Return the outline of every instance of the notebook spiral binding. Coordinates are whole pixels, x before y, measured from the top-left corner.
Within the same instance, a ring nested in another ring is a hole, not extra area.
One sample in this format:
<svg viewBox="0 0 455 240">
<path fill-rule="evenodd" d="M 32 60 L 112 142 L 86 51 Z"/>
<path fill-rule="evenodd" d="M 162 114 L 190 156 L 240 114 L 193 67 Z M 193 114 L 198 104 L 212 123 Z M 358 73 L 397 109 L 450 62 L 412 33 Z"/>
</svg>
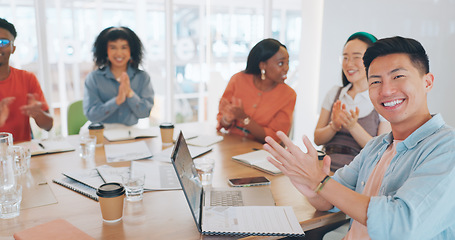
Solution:
<svg viewBox="0 0 455 240">
<path fill-rule="evenodd" d="M 86 185 L 67 177 L 65 177 L 61 179 L 53 179 L 53 182 L 72 190 L 92 199 L 96 201 L 98 201 L 98 197 L 96 194 L 96 189 Z"/>
</svg>

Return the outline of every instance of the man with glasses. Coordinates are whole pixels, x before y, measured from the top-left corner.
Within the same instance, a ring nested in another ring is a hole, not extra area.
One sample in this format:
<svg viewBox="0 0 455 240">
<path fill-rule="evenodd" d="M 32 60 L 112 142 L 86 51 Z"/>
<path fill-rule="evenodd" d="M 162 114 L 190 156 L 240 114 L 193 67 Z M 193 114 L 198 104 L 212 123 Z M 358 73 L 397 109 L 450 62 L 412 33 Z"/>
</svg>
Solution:
<svg viewBox="0 0 455 240">
<path fill-rule="evenodd" d="M 53 119 L 49 112 L 49 108 L 36 76 L 32 73 L 14 68 L 9 65 L 9 61 L 10 55 L 14 53 L 16 48 L 14 41 L 17 35 L 14 25 L 4 19 L 0 18 L 0 131 L 13 133 L 14 142 L 27 141 L 31 139 L 30 117 L 33 118 L 38 126 L 48 131 L 53 127 Z"/>
</svg>

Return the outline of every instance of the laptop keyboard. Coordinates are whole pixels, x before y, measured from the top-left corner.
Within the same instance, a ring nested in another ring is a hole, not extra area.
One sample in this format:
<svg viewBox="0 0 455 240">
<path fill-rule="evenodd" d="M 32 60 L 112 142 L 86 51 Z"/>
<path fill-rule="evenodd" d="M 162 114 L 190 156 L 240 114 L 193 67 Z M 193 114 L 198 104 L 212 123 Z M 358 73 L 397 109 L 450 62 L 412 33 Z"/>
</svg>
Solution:
<svg viewBox="0 0 455 240">
<path fill-rule="evenodd" d="M 211 191 L 210 201 L 210 205 L 213 206 L 243 206 L 243 202 L 242 195 L 240 191 L 219 191 L 213 190 L 215 191 Z"/>
</svg>

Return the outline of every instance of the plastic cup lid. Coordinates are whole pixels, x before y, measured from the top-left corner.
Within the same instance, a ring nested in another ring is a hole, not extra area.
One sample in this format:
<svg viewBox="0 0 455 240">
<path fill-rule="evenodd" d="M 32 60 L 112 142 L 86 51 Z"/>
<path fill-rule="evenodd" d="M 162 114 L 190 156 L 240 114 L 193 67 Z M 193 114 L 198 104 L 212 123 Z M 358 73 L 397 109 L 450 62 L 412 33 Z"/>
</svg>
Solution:
<svg viewBox="0 0 455 240">
<path fill-rule="evenodd" d="M 171 129 L 169 128 L 174 128 L 174 125 L 171 123 L 162 123 L 161 125 L 160 123 L 160 128 Z"/>
<path fill-rule="evenodd" d="M 124 186 L 119 183 L 105 183 L 98 188 L 96 193 L 99 197 L 110 198 L 111 198 L 123 195 L 125 192 Z"/>
<path fill-rule="evenodd" d="M 104 125 L 101 123 L 93 123 L 89 125 L 88 129 L 94 130 L 99 129 L 104 129 Z"/>
</svg>

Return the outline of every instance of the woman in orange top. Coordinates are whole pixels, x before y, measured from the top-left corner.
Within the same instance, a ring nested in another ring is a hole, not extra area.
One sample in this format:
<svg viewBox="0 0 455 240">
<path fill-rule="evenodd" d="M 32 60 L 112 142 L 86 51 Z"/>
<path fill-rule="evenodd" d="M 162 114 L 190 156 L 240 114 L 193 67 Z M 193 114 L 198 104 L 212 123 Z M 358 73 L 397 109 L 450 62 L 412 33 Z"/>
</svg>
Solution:
<svg viewBox="0 0 455 240">
<path fill-rule="evenodd" d="M 289 67 L 289 55 L 285 46 L 275 39 L 264 39 L 255 45 L 250 52 L 247 61 L 247 65 L 245 70 L 232 76 L 220 101 L 219 108 L 219 112 L 217 116 L 218 123 L 217 130 L 223 128 L 234 134 L 243 135 L 251 139 L 264 142 L 265 136 L 271 136 L 278 140 L 276 136 L 276 131 L 279 130 L 288 133 L 291 127 L 292 119 L 296 98 L 296 94 L 294 90 L 284 83 Z"/>
</svg>

